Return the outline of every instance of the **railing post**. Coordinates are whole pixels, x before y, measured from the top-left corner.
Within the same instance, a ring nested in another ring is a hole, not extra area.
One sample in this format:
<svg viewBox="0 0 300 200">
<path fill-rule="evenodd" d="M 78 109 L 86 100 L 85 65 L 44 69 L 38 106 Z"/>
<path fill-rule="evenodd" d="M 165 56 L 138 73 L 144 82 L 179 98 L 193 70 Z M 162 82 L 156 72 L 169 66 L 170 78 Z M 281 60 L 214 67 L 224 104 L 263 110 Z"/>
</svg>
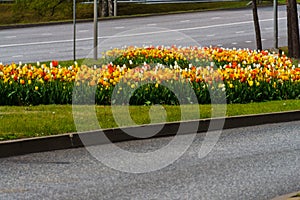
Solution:
<svg viewBox="0 0 300 200">
<path fill-rule="evenodd" d="M 73 60 L 76 61 L 76 0 L 73 0 Z"/>
<path fill-rule="evenodd" d="M 277 49 L 278 47 L 278 7 L 277 0 L 274 0 L 273 7 L 274 5 L 273 11 L 274 9 L 274 48 Z"/>
<path fill-rule="evenodd" d="M 98 52 L 97 53 L 98 43 L 98 7 L 97 0 L 94 0 L 94 60 L 97 60 L 97 56 Z"/>
</svg>

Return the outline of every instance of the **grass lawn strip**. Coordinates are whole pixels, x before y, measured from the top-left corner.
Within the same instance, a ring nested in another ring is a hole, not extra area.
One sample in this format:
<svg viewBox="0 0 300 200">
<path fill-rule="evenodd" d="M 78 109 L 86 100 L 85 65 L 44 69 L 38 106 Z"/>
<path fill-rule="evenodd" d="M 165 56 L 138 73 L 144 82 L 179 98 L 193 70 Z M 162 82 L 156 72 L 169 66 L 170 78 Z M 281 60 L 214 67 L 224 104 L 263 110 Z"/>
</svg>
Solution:
<svg viewBox="0 0 300 200">
<path fill-rule="evenodd" d="M 24 138 L 61 134 L 65 133 L 76 132 L 76 129 L 74 123 L 71 105 L 42 105 L 38 106 L 0 106 L 0 122 L 3 126 L 0 126 L 0 140 L 6 140 Z M 228 104 L 227 107 L 226 116 L 235 116 L 251 114 L 255 114 L 299 110 L 300 106 L 300 100 L 285 100 L 283 101 L 273 101 L 257 103 L 241 104 Z M 109 128 L 118 127 L 112 114 L 111 106 L 96 106 L 96 114 L 99 121 L 99 126 L 102 128 Z M 133 120 L 137 125 L 147 124 L 151 123 L 149 115 L 150 106 L 130 106 L 130 113 Z M 181 119 L 180 106 L 170 106 L 166 105 L 164 107 L 166 111 L 166 121 L 169 122 L 180 121 Z M 211 118 L 211 105 L 199 105 L 200 113 L 199 119 Z M 124 112 L 120 112 L 119 115 L 123 115 L 126 117 Z M 188 109 L 189 106 L 185 107 Z"/>
</svg>

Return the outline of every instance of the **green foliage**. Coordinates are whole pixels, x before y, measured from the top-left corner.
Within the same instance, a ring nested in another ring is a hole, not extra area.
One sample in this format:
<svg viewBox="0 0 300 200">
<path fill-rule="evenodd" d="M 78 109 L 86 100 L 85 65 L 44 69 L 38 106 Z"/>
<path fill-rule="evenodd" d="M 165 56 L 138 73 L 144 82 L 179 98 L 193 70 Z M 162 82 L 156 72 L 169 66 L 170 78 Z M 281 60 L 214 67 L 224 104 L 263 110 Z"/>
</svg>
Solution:
<svg viewBox="0 0 300 200">
<path fill-rule="evenodd" d="M 14 11 L 15 17 L 27 17 L 25 16 L 31 13 L 34 14 L 35 17 L 41 20 L 43 19 L 47 19 L 51 20 L 51 19 L 61 15 L 61 13 L 67 14 L 66 18 L 70 18 L 72 13 L 72 4 L 70 1 L 66 0 L 19 0 L 15 3 L 14 7 Z"/>
<path fill-rule="evenodd" d="M 38 81 L 33 80 L 31 84 L 26 84 L 22 85 L 17 82 L 4 83 L 3 80 L 0 80 L 0 93 L 1 97 L 6 97 L 4 98 L 0 98 L 0 105 L 29 105 L 52 104 L 67 104 L 72 102 L 72 93 L 73 83 L 62 82 L 58 81 L 54 81 L 42 83 Z"/>
<path fill-rule="evenodd" d="M 76 86 L 72 83 L 57 81 L 53 81 L 44 83 L 34 82 L 28 86 L 28 84 L 22 85 L 16 82 L 9 84 L 5 84 L 1 79 L 0 84 L 0 96 L 6 98 L 0 98 L 0 105 L 19 105 L 62 104 L 72 104 L 72 100 L 79 104 L 91 104 L 95 103 L 99 105 L 106 105 L 115 104 L 120 105 L 124 104 L 137 105 L 151 105 L 155 104 L 178 105 L 183 103 L 187 104 L 192 103 L 191 99 L 194 95 L 181 88 L 185 86 L 178 82 L 171 86 L 175 88 L 168 88 L 162 85 L 148 84 L 137 86 L 136 90 L 133 90 L 129 87 L 123 87 L 123 90 L 116 95 L 113 95 L 114 87 L 106 88 L 100 85 L 92 87 L 86 85 Z M 273 81 L 269 83 L 263 82 L 259 82 L 259 87 L 255 84 L 250 87 L 247 83 L 243 83 L 236 81 L 233 88 L 230 88 L 230 83 L 224 82 L 226 90 L 226 99 L 227 103 L 243 103 L 269 101 L 275 100 L 300 99 L 300 82 L 295 83 L 288 80 L 283 83 L 277 81 Z M 196 96 L 199 104 L 210 104 L 213 97 L 216 102 L 218 100 L 216 94 L 222 94 L 219 89 L 213 89 L 204 82 L 192 82 L 191 85 Z M 73 94 L 74 86 L 77 92 Z M 223 96 L 220 96 L 220 103 L 222 100 Z M 173 91 L 178 91 L 175 95 Z M 75 97 L 79 100 L 71 99 Z M 38 90 L 34 89 L 38 86 Z M 181 96 L 176 96 L 178 94 Z"/>
</svg>

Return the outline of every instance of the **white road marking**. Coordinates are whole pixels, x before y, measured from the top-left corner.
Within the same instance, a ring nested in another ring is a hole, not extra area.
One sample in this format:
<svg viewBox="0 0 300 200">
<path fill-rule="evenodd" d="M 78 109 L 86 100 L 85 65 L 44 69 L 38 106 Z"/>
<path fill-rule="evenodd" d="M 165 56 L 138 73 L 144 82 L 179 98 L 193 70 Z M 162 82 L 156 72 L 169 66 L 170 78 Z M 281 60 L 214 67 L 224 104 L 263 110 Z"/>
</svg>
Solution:
<svg viewBox="0 0 300 200">
<path fill-rule="evenodd" d="M 18 36 L 7 36 L 4 38 L 9 39 L 16 38 Z"/>
<path fill-rule="evenodd" d="M 263 41 L 267 40 L 263 38 L 264 39 L 260 39 Z"/>
<path fill-rule="evenodd" d="M 220 27 L 232 26 L 244 24 L 252 24 L 253 22 L 251 19 L 250 21 L 236 22 L 224 24 L 219 24 L 204 26 L 193 27 L 189 28 L 185 28 L 169 30 L 165 30 L 149 32 L 139 33 L 129 34 L 119 35 L 107 36 L 97 37 L 100 39 L 119 38 L 126 37 L 130 37 L 148 35 L 176 32 L 181 31 L 188 31 L 193 30 L 206 29 Z M 73 42 L 72 38 L 69 40 L 60 40 L 52 41 L 34 42 L 28 43 L 10 44 L 0 45 L 0 48 L 13 47 L 19 46 L 38 45 L 49 44 L 60 43 L 64 43 Z M 86 41 L 93 40 L 93 36 L 88 38 L 83 38 L 75 40 L 77 41 Z M 273 21 L 273 17 L 272 19 L 268 19 L 260 20 L 260 22 L 262 22 Z M 281 18 L 278 18 L 278 20 L 284 20 L 287 18 L 285 17 Z"/>
<path fill-rule="evenodd" d="M 89 30 L 79 30 L 78 32 L 82 33 L 89 32 Z"/>
<path fill-rule="evenodd" d="M 272 30 L 274 28 L 272 27 L 268 27 L 263 29 L 267 30 Z"/>
<path fill-rule="evenodd" d="M 38 36 L 50 36 L 54 34 L 50 33 L 39 33 L 37 34 L 33 34 L 31 35 Z"/>
<path fill-rule="evenodd" d="M 219 44 L 216 46 L 220 47 L 224 45 L 223 44 Z"/>
<path fill-rule="evenodd" d="M 235 45 L 239 44 L 236 42 L 231 43 L 234 45 Z"/>
<path fill-rule="evenodd" d="M 83 48 L 79 48 L 79 50 L 93 50 L 93 48 L 85 47 L 81 47 Z"/>
<path fill-rule="evenodd" d="M 213 17 L 210 19 L 214 20 L 219 19 L 222 17 Z"/>
<path fill-rule="evenodd" d="M 214 37 L 216 35 L 214 34 L 209 34 L 211 35 L 207 35 L 207 37 Z"/>
<path fill-rule="evenodd" d="M 117 27 L 113 27 L 116 29 L 121 29 L 126 28 L 124 26 L 121 26 Z"/>
<path fill-rule="evenodd" d="M 147 24 L 147 26 L 154 26 L 158 25 L 154 23 L 152 24 Z"/>
<path fill-rule="evenodd" d="M 45 36 L 50 36 L 54 34 L 50 33 L 43 33 L 40 35 Z"/>
<path fill-rule="evenodd" d="M 252 41 L 245 41 L 245 43 L 252 43 Z"/>
<path fill-rule="evenodd" d="M 236 31 L 238 32 L 234 32 L 237 34 L 245 33 L 245 31 Z"/>
<path fill-rule="evenodd" d="M 190 20 L 181 20 L 183 21 L 179 21 L 182 23 L 190 22 Z"/>
<path fill-rule="evenodd" d="M 22 55 L 14 55 L 16 56 L 12 56 L 12 58 L 19 58 L 24 56 Z"/>
<path fill-rule="evenodd" d="M 12 47 L 23 46 L 38 45 L 49 44 L 60 43 L 64 43 L 73 42 L 73 40 L 56 40 L 58 41 L 53 41 L 37 42 L 26 43 L 18 44 L 14 44 L 0 45 L 0 48 Z M 86 38 L 78 39 L 75 41 L 84 41 L 93 40 L 92 36 L 91 38 Z"/>
</svg>

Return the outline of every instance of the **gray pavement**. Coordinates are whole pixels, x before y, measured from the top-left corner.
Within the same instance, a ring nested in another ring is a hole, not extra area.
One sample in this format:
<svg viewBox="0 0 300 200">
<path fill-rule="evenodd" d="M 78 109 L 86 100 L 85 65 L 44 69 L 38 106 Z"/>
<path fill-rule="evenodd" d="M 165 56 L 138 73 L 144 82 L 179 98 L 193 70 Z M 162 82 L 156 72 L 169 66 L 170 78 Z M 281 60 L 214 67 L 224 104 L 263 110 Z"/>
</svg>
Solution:
<svg viewBox="0 0 300 200">
<path fill-rule="evenodd" d="M 201 159 L 197 155 L 204 138 L 204 134 L 198 134 L 188 151 L 179 159 L 172 164 L 158 171 L 140 174 L 133 174 L 117 171 L 106 166 L 90 155 L 86 149 L 82 148 L 54 151 L 0 159 L 0 199 L 140 199 L 220 199 L 224 200 L 241 199 L 250 200 L 270 199 L 276 196 L 299 190 L 300 174 L 299 168 L 300 164 L 300 134 L 299 127 L 300 121 L 290 122 L 224 130 L 218 142 L 209 155 Z M 134 152 L 144 152 L 153 151 L 167 144 L 173 137 L 146 140 L 117 143 L 123 149 Z M 170 155 L 174 152 L 166 152 Z"/>
</svg>

